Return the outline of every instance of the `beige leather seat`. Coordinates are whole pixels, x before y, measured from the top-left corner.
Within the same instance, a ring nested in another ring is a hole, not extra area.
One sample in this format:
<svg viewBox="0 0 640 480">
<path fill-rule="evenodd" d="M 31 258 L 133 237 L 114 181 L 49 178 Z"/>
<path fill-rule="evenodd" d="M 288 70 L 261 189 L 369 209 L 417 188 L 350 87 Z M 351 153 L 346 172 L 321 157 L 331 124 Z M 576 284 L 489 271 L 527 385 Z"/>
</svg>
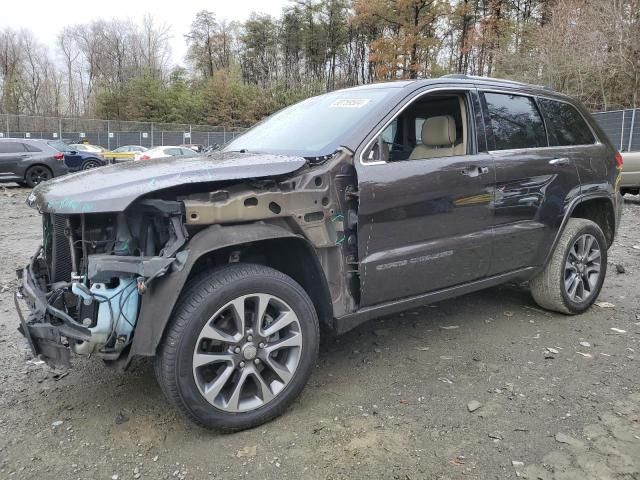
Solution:
<svg viewBox="0 0 640 480">
<path fill-rule="evenodd" d="M 423 124 L 421 138 L 422 144 L 416 145 L 408 159 L 425 159 L 439 157 L 444 157 L 465 154 L 465 149 L 463 143 L 456 145 L 457 137 L 455 120 L 452 116 L 449 115 L 445 116 L 438 116 L 427 118 Z"/>
</svg>

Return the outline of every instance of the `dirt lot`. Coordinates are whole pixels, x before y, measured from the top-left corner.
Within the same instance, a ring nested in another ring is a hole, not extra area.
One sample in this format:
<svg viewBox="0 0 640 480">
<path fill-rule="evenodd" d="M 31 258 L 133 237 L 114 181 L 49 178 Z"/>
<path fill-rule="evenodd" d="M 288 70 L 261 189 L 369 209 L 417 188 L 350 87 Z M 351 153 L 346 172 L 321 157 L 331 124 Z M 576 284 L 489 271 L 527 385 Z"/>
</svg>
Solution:
<svg viewBox="0 0 640 480">
<path fill-rule="evenodd" d="M 610 253 L 609 274 L 599 301 L 611 303 L 572 318 L 538 310 L 524 285 L 508 285 L 366 324 L 334 342 L 325 342 L 315 373 L 301 397 L 283 417 L 251 431 L 226 436 L 204 431 L 187 423 L 165 402 L 148 361 L 138 363 L 132 372 L 124 373 L 108 368 L 98 359 L 75 358 L 73 370 L 60 372 L 29 360 L 21 346 L 13 304 L 14 269 L 25 264 L 41 238 L 39 216 L 25 206 L 26 189 L 0 187 L 0 359 L 0 478 L 21 479 L 239 478 L 386 479 L 497 479 L 523 477 L 549 479 L 640 479 L 640 372 L 637 359 L 640 352 L 640 199 L 627 196 L 622 229 Z M 471 401 L 482 403 L 473 413 L 468 408 Z M 625 274 L 616 272 L 616 264 L 624 266 Z"/>
</svg>

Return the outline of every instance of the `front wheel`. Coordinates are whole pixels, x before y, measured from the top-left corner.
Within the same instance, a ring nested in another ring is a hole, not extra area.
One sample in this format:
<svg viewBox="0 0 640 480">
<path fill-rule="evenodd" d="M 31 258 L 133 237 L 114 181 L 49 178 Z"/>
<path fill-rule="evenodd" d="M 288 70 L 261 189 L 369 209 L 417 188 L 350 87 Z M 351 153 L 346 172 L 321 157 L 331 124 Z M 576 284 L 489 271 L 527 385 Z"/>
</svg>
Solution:
<svg viewBox="0 0 640 480">
<path fill-rule="evenodd" d="M 537 304 L 546 309 L 568 314 L 575 314 L 582 313 L 590 307 L 599 295 L 606 274 L 607 264 L 607 243 L 603 233 L 599 226 L 590 220 L 570 217 L 547 266 L 530 281 L 531 292 Z"/>
<path fill-rule="evenodd" d="M 155 362 L 156 375 L 165 394 L 189 419 L 206 428 L 231 431 L 254 427 L 282 414 L 302 390 L 310 375 L 317 357 L 319 345 L 319 323 L 313 303 L 299 284 L 279 271 L 260 265 L 236 263 L 206 272 L 186 287 L 176 308 Z"/>
</svg>

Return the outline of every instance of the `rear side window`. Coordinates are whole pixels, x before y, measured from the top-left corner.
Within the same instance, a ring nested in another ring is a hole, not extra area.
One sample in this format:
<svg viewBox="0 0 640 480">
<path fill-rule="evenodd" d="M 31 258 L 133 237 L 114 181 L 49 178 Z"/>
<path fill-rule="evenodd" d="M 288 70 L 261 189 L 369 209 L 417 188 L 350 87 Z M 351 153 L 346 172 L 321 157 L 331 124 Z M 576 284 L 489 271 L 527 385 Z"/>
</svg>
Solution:
<svg viewBox="0 0 640 480">
<path fill-rule="evenodd" d="M 43 151 L 39 148 L 31 144 L 26 143 L 24 144 L 23 144 L 27 151 L 32 152 L 41 152 Z"/>
<path fill-rule="evenodd" d="M 495 144 L 495 150 L 502 150 L 544 147 L 548 146 L 543 121 L 533 99 L 526 96 L 496 93 L 484 93 L 490 124 Z"/>
<path fill-rule="evenodd" d="M 546 99 L 538 99 L 539 104 L 545 118 L 549 135 L 549 141 L 551 146 L 561 146 L 586 145 L 595 143 L 595 139 L 590 129 L 581 114 L 571 105 L 567 103 Z"/>
<path fill-rule="evenodd" d="M 27 151 L 22 143 L 16 142 L 0 142 L 0 153 L 22 153 Z"/>
</svg>

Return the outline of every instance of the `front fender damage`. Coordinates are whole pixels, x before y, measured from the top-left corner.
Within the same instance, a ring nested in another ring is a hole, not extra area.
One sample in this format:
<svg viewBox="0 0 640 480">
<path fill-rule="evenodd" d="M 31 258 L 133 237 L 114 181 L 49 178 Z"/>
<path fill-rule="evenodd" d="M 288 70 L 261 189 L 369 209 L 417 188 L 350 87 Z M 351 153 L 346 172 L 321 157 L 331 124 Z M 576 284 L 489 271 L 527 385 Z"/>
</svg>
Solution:
<svg viewBox="0 0 640 480">
<path fill-rule="evenodd" d="M 231 185 L 208 192 L 197 193 L 180 198 L 185 207 L 185 223 L 189 230 L 198 230 L 183 249 L 189 255 L 182 269 L 155 281 L 143 297 L 136 333 L 129 356 L 153 356 L 180 295 L 197 261 L 213 252 L 230 250 L 228 261 L 243 261 L 243 249 L 248 246 L 253 247 L 270 240 L 287 239 L 298 242 L 308 254 L 309 268 L 319 272 L 318 281 L 326 295 L 329 317 L 340 316 L 356 309 L 359 291 L 356 248 L 357 202 L 355 172 L 349 152 L 340 152 L 323 164 L 307 169 L 295 176 L 279 182 L 269 181 Z"/>
</svg>

